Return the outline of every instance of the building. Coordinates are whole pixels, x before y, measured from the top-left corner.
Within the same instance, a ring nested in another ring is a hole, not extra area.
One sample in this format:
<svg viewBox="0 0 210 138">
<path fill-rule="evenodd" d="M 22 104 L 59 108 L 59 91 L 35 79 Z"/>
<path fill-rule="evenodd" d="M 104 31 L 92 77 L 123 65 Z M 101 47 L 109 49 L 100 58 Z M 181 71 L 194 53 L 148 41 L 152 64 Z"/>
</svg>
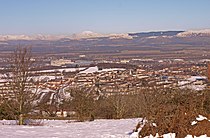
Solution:
<svg viewBox="0 0 210 138">
<path fill-rule="evenodd" d="M 52 66 L 62 66 L 67 64 L 71 64 L 74 63 L 70 60 L 64 59 L 60 59 L 56 60 L 52 60 L 51 63 Z"/>
</svg>

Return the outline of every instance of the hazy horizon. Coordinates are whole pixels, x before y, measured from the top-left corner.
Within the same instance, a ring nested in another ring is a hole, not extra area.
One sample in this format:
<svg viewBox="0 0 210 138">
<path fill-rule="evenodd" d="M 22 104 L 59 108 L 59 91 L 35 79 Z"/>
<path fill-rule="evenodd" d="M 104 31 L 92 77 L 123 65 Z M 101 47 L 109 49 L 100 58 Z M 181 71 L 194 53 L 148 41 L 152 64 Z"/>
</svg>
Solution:
<svg viewBox="0 0 210 138">
<path fill-rule="evenodd" d="M 157 31 L 190 30 L 206 29 L 210 28 L 210 18 L 208 14 L 210 11 L 210 0 L 204 0 L 200 1 L 196 0 L 178 0 L 174 1 L 164 0 L 159 1 L 155 0 L 114 0 L 49 0 L 20 0 L 16 1 L 12 0 L 1 0 L 0 11 L 0 35 L 14 34 L 21 35 L 19 34 L 30 35 L 40 34 L 61 35 L 68 35 L 85 31 L 90 31 L 103 34 L 116 33 L 141 32 Z"/>
</svg>

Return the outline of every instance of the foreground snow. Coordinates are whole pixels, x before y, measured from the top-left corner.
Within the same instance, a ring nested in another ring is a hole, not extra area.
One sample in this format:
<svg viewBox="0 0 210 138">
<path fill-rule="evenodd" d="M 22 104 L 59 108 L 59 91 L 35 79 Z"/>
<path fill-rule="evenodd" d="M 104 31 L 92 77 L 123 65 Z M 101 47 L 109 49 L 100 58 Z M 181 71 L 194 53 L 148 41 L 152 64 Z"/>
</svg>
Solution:
<svg viewBox="0 0 210 138">
<path fill-rule="evenodd" d="M 37 137 L 42 138 L 73 138 L 129 138 L 129 134 L 128 133 L 132 131 L 135 126 L 140 119 L 124 119 L 120 120 L 98 120 L 91 122 L 79 122 L 67 123 L 68 121 L 61 120 L 49 121 L 44 121 L 44 126 L 26 126 L 10 125 L 6 125 L 13 123 L 10 121 L 0 121 L 0 137 L 8 138 L 12 137 L 21 138 L 33 138 Z"/>
<path fill-rule="evenodd" d="M 136 132 L 132 133 L 132 131 L 135 127 L 135 125 L 142 119 L 132 119 L 110 120 L 106 120 L 102 119 L 104 120 L 96 120 L 92 122 L 69 122 L 65 120 L 45 120 L 43 121 L 44 125 L 42 126 L 22 126 L 14 125 L 17 123 L 14 121 L 0 120 L 0 137 L 5 138 L 13 138 L 11 137 L 20 138 L 138 138 L 138 133 Z M 174 138 L 176 137 L 174 133 L 163 134 L 163 138 Z M 186 138 L 209 138 L 208 136 L 204 135 L 203 135 L 199 137 L 194 137 L 190 135 L 187 135 Z M 144 138 L 159 138 L 158 134 L 155 135 L 157 136 L 153 136 L 151 135 Z M 196 120 L 204 120 L 203 116 L 200 115 Z"/>
</svg>

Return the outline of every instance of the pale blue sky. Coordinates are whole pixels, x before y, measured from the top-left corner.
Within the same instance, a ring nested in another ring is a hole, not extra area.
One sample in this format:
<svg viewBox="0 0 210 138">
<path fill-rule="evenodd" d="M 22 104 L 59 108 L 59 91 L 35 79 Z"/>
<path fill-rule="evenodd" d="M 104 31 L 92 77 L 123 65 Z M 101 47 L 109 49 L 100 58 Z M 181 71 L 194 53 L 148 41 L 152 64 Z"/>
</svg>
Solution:
<svg viewBox="0 0 210 138">
<path fill-rule="evenodd" d="M 0 0 L 0 34 L 69 34 L 76 33 L 88 30 L 100 33 L 113 33 L 136 32 L 156 30 L 180 30 L 199 29 L 210 28 L 210 0 Z"/>
</svg>

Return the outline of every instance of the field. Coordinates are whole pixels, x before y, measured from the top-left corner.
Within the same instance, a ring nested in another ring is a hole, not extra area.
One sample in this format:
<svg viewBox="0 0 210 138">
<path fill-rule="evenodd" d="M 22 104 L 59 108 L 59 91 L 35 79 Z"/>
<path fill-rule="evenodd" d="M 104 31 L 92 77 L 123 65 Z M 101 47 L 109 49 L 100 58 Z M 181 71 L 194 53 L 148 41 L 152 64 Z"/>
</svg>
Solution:
<svg viewBox="0 0 210 138">
<path fill-rule="evenodd" d="M 137 118 L 133 119 L 129 119 L 111 120 L 107 120 L 103 119 L 97 120 L 90 122 L 76 122 L 64 120 L 43 120 L 40 126 L 21 126 L 14 124 L 16 123 L 15 121 L 1 120 L 0 123 L 0 137 L 5 138 L 14 138 L 12 137 L 19 138 L 137 138 L 136 132 L 132 133 L 136 125 L 141 119 L 140 118 Z M 173 133 L 163 134 L 163 138 L 175 138 L 175 134 Z M 210 138 L 205 135 L 202 135 L 198 137 L 193 137 L 196 138 Z M 194 138 L 190 135 L 188 135 L 184 138 Z M 157 138 L 152 136 L 148 136 L 144 138 Z"/>
<path fill-rule="evenodd" d="M 10 124 L 14 121 L 5 121 L 7 120 L 0 121 L 0 137 L 5 138 L 10 138 L 15 136 L 17 138 L 38 138 L 36 137 L 43 138 L 129 138 L 129 132 L 132 132 L 139 119 L 124 119 L 120 120 L 98 120 L 91 122 L 74 122 L 68 123 L 68 121 L 61 120 L 49 121 L 45 120 L 44 122 L 44 126 L 22 126 L 14 125 Z"/>
</svg>

